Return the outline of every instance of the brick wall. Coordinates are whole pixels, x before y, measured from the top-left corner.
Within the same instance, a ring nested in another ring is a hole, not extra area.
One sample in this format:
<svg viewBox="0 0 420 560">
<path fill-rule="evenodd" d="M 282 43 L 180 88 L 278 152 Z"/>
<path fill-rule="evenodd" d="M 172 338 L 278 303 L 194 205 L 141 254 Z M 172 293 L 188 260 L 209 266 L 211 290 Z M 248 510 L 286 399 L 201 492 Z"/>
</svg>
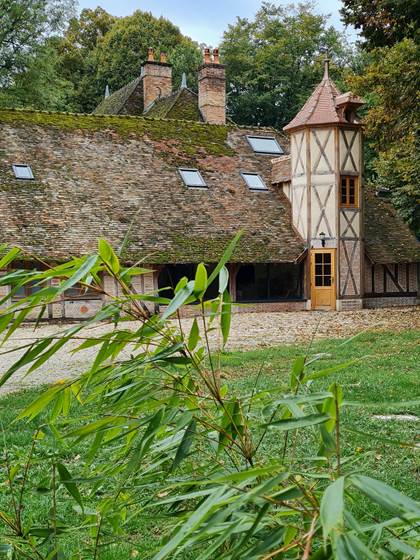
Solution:
<svg viewBox="0 0 420 560">
<path fill-rule="evenodd" d="M 381 308 L 388 307 L 411 306 L 420 305 L 420 298 L 416 297 L 377 297 L 373 298 L 367 298 L 363 299 L 365 308 Z"/>
<path fill-rule="evenodd" d="M 159 97 L 166 97 L 172 93 L 172 68 L 170 64 L 155 62 L 146 62 L 143 66 L 144 75 L 143 80 L 143 90 L 144 108 L 146 108 Z"/>
<path fill-rule="evenodd" d="M 224 124 L 226 121 L 226 89 L 225 66 L 218 64 L 206 64 L 201 66 L 199 70 L 198 83 L 199 93 L 198 91 L 199 108 L 203 117 L 206 122 L 216 124 Z"/>
</svg>

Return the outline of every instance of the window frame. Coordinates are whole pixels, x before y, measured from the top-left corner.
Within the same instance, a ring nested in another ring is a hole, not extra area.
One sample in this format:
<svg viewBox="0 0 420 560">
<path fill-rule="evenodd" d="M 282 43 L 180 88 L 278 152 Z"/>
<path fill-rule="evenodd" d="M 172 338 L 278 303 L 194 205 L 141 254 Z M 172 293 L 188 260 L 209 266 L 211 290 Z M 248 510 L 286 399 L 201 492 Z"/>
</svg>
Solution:
<svg viewBox="0 0 420 560">
<path fill-rule="evenodd" d="M 340 196 L 339 194 L 340 207 L 345 208 L 359 208 L 359 175 L 348 175 L 342 174 L 344 175 L 340 175 Z M 350 203 L 350 180 L 354 180 L 354 203 Z M 347 201 L 343 202 L 343 180 L 347 181 L 346 182 L 346 200 Z"/>
<path fill-rule="evenodd" d="M 271 136 L 247 135 L 246 137 L 249 145 L 255 154 L 263 155 L 276 156 L 284 155 L 284 151 L 280 144 L 275 136 Z M 251 143 L 251 139 L 255 139 L 259 139 L 266 140 L 272 140 L 277 146 L 279 150 L 274 152 L 272 151 L 264 151 L 256 150 Z"/>
<path fill-rule="evenodd" d="M 180 167 L 182 168 L 178 168 L 178 171 L 180 176 L 183 183 L 187 188 L 200 189 L 208 189 L 208 186 L 201 173 L 199 169 L 193 168 L 186 168 Z M 183 172 L 192 172 L 197 173 L 203 184 L 199 185 L 189 185 L 186 180 L 183 174 Z"/>
<path fill-rule="evenodd" d="M 35 179 L 31 166 L 26 164 L 22 164 L 14 163 L 13 165 L 12 163 L 12 169 L 16 180 L 33 180 Z M 25 168 L 29 171 L 30 177 L 18 177 L 17 174 L 17 168 Z"/>
<path fill-rule="evenodd" d="M 269 192 L 269 189 L 266 183 L 259 173 L 253 172 L 241 171 L 240 174 L 245 184 L 251 192 Z M 249 175 L 253 176 L 257 176 L 263 184 L 265 188 L 259 188 L 251 187 L 247 181 L 246 176 L 250 176 Z"/>
</svg>

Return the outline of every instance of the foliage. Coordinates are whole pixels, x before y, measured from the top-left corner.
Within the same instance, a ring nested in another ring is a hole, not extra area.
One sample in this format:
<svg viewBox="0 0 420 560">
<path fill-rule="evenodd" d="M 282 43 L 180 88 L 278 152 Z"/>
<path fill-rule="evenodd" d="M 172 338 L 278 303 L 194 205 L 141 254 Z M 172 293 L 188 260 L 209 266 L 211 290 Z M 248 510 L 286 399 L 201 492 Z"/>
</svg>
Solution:
<svg viewBox="0 0 420 560">
<path fill-rule="evenodd" d="M 39 291 L 4 310 L 0 322 L 4 343 L 28 315 L 36 313 L 41 318 L 46 306 L 77 281 L 103 293 L 100 277 L 106 271 L 119 286 L 119 296 L 107 295 L 107 302 L 96 317 L 63 329 L 60 333 L 23 344 L 19 359 L 1 376 L 2 385 L 22 368 L 34 371 L 68 343 L 75 342 L 74 353 L 87 348 L 97 348 L 96 358 L 80 376 L 66 379 L 41 393 L 18 417 L 29 421 L 36 431 L 26 458 L 4 449 L 5 488 L 11 500 L 9 509 L 0 513 L 0 520 L 5 527 L 4 544 L 13 548 L 17 558 L 99 558 L 119 540 L 129 539 L 130 528 L 144 520 L 160 518 L 162 537 L 158 546 L 150 551 L 155 560 L 178 556 L 197 559 L 318 558 L 415 558 L 419 536 L 416 525 L 420 519 L 420 506 L 388 485 L 359 473 L 362 454 L 346 454 L 341 447 L 341 418 L 346 406 L 358 407 L 358 402 L 346 403 L 341 387 L 335 381 L 324 391 L 313 390 L 314 381 L 343 370 L 350 363 L 332 367 L 317 367 L 322 356 L 305 354 L 294 361 L 287 392 L 275 387 L 269 391 L 259 384 L 259 375 L 250 391 L 242 396 L 229 390 L 221 375 L 220 357 L 229 333 L 231 307 L 228 292 L 228 273 L 225 266 L 238 240 L 236 236 L 209 277 L 204 264 L 198 265 L 194 279 L 182 278 L 171 301 L 156 294 L 138 294 L 132 287 L 132 278 L 149 272 L 138 265 L 126 268 L 105 240 L 100 240 L 98 252 L 40 272 L 16 270 L 1 278 L 1 284 L 12 284 L 12 293 L 27 282 L 39 283 Z M 27 494 L 38 489 L 51 504 L 50 517 L 34 523 L 34 516 L 24 509 Z M 352 505 L 360 494 L 378 506 L 379 516 L 368 523 L 355 517 Z M 187 333 L 176 320 L 183 305 L 194 304 L 201 313 Z M 275 457 L 265 455 L 264 444 L 269 437 L 277 437 L 279 451 Z M 220 330 L 220 352 L 210 351 L 208 340 L 210 331 Z M 43 463 L 45 478 L 35 481 L 30 475 L 33 465 Z M 100 320 L 113 323 L 114 328 L 103 335 L 94 334 Z M 21 255 L 14 249 L 1 258 L 2 269 Z M 220 295 L 206 302 L 207 287 L 217 281 Z M 144 304 L 167 304 L 162 316 L 152 314 Z M 37 453 L 38 444 L 48 433 L 56 444 Z M 64 524 L 61 512 L 72 503 L 76 514 Z M 68 538 L 84 543 L 70 553 L 63 544 Z M 124 328 L 127 319 L 139 321 L 137 330 Z M 306 440 L 304 453 L 298 452 L 297 442 Z M 77 406 L 77 418 L 69 418 L 69 411 Z M 75 453 L 81 463 L 76 469 Z"/>
<path fill-rule="evenodd" d="M 402 40 L 409 37 L 419 39 L 419 33 L 420 13 L 418 0 L 343 0 L 343 6 L 341 10 L 341 14 L 345 24 L 354 26 L 356 29 L 360 29 L 361 33 L 365 40 L 364 46 L 369 48 L 389 46 Z"/>
<path fill-rule="evenodd" d="M 360 95 L 365 96 L 368 103 L 368 109 L 364 119 L 368 146 L 376 154 L 370 162 L 372 172 L 371 181 L 377 188 L 389 191 L 390 198 L 402 215 L 415 231 L 420 232 L 420 166 L 418 156 L 418 140 L 420 81 L 420 45 L 411 39 L 405 39 L 395 45 L 374 50 L 367 58 L 368 64 L 363 75 L 353 77 L 350 81 L 351 85 Z"/>
<path fill-rule="evenodd" d="M 327 27 L 327 17 L 314 14 L 311 4 L 301 4 L 297 7 L 291 6 L 283 7 L 264 2 L 253 21 L 239 17 L 234 25 L 230 25 L 224 34 L 221 49 L 227 70 L 229 112 L 234 121 L 243 124 L 268 125 L 280 128 L 286 124 L 294 117 L 322 77 L 325 53 L 326 49 L 333 61 L 332 73 L 335 78 L 340 78 L 344 67 L 352 63 L 353 56 L 343 37 L 332 27 Z"/>
<path fill-rule="evenodd" d="M 43 43 L 45 37 L 61 29 L 74 10 L 74 0 L 0 0 L 0 86 L 12 85 L 15 77 L 26 70 L 27 66 L 37 54 L 39 46 Z"/>
<path fill-rule="evenodd" d="M 201 58 L 197 44 L 181 34 L 180 29 L 163 17 L 157 18 L 150 13 L 137 10 L 130 16 L 119 18 L 112 16 L 102 9 L 82 10 L 80 16 L 71 21 L 60 48 L 62 73 L 65 78 L 73 83 L 74 89 L 73 106 L 77 111 L 90 112 L 99 104 L 107 84 L 113 92 L 122 87 L 139 75 L 141 62 L 145 60 L 148 47 L 155 47 L 157 58 L 161 52 L 166 52 L 169 60 L 173 65 L 174 81 L 175 86 L 179 86 L 182 72 L 188 72 L 191 86 L 196 83 L 196 69 Z"/>
</svg>

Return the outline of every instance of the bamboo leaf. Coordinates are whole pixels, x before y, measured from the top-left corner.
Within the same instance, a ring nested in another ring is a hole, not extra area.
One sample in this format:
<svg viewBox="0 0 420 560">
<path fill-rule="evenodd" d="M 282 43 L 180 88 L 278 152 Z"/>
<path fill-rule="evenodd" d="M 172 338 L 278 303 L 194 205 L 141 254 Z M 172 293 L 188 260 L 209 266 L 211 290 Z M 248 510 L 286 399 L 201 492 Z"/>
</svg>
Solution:
<svg viewBox="0 0 420 560">
<path fill-rule="evenodd" d="M 182 439 L 175 456 L 171 469 L 172 472 L 177 469 L 182 461 L 188 454 L 194 439 L 194 437 L 196 430 L 196 423 L 194 419 L 193 419 L 186 428 Z"/>
<path fill-rule="evenodd" d="M 391 513 L 398 516 L 403 516 L 407 514 L 411 514 L 420 515 L 420 505 L 415 501 L 399 492 L 388 485 L 378 480 L 362 475 L 352 475 L 351 481 L 355 487 L 367 496 L 373 501 Z"/>
<path fill-rule="evenodd" d="M 219 294 L 223 294 L 224 293 L 228 286 L 229 278 L 229 274 L 228 270 L 225 265 L 220 269 L 219 278 Z"/>
<path fill-rule="evenodd" d="M 110 244 L 103 238 L 99 240 L 98 247 L 99 254 L 102 260 L 113 273 L 117 275 L 120 270 L 120 263 L 118 258 Z"/>
<path fill-rule="evenodd" d="M 231 298 L 229 293 L 226 289 L 223 295 L 223 302 L 221 312 L 220 322 L 223 341 L 223 346 L 225 346 L 228 340 L 231 324 L 231 315 L 232 309 Z"/>
<path fill-rule="evenodd" d="M 210 275 L 208 282 L 209 287 L 219 274 L 220 270 L 225 266 L 230 259 L 235 249 L 238 242 L 243 234 L 243 232 L 241 229 L 234 237 L 224 252 L 219 262 Z"/>
<path fill-rule="evenodd" d="M 283 431 L 296 429 L 315 425 L 325 423 L 330 419 L 329 415 L 323 414 L 311 414 L 298 418 L 288 418 L 275 421 L 268 424 L 263 424 L 264 427 L 266 427 L 283 430 Z"/>
<path fill-rule="evenodd" d="M 202 299 L 207 288 L 207 271 L 205 266 L 203 263 L 199 263 L 196 270 L 194 285 L 194 294 L 198 299 Z"/>
<path fill-rule="evenodd" d="M 75 482 L 74 482 L 70 473 L 64 465 L 60 463 L 57 463 L 57 470 L 59 474 L 62 483 L 69 493 L 75 500 L 80 506 L 83 511 L 83 501 L 80 493 Z"/>
<path fill-rule="evenodd" d="M 192 351 L 196 348 L 199 338 L 199 329 L 198 324 L 196 319 L 194 318 L 191 328 L 188 340 L 188 348 L 191 352 Z"/>
<path fill-rule="evenodd" d="M 322 497 L 320 508 L 320 518 L 323 529 L 323 533 L 325 544 L 332 531 L 340 531 L 344 529 L 344 477 L 340 477 L 326 489 Z"/>
<path fill-rule="evenodd" d="M 170 303 L 162 315 L 161 322 L 163 322 L 180 308 L 191 295 L 194 291 L 194 287 L 195 281 L 189 281 L 175 296 Z"/>
</svg>

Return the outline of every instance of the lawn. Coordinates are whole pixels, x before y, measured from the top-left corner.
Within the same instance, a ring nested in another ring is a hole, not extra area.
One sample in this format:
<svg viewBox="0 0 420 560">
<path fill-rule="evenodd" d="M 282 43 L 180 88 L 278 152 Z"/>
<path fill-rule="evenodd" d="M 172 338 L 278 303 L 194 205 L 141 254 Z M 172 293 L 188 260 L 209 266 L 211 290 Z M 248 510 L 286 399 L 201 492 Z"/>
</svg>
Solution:
<svg viewBox="0 0 420 560">
<path fill-rule="evenodd" d="M 347 407 L 342 419 L 343 457 L 348 452 L 359 454 L 362 459 L 357 467 L 371 476 L 378 478 L 416 499 L 420 499 L 419 464 L 420 440 L 417 449 L 412 449 L 418 435 L 419 421 L 386 420 L 374 418 L 381 414 L 407 414 L 420 416 L 420 406 L 413 401 L 420 400 L 419 380 L 420 368 L 420 331 L 407 330 L 399 333 L 387 332 L 367 332 L 348 340 L 325 340 L 314 343 L 310 349 L 294 345 L 248 351 L 227 353 L 222 358 L 223 375 L 231 390 L 238 393 L 249 392 L 255 386 L 266 389 L 282 386 L 286 389 L 292 363 L 297 356 L 306 353 L 323 353 L 322 361 L 317 363 L 318 369 L 360 358 L 358 362 L 349 366 L 333 376 L 316 383 L 315 390 L 326 388 L 334 379 L 342 385 L 346 400 L 366 403 L 361 407 Z M 0 401 L 0 419 L 11 455 L 16 455 L 29 447 L 34 430 L 39 420 L 27 423 L 19 422 L 8 428 L 17 415 L 41 390 L 37 389 L 7 396 Z M 119 544 L 101 553 L 100 560 L 108 560 L 119 557 L 126 558 L 136 550 L 143 559 L 160 532 L 153 521 L 146 518 L 141 526 L 133 526 L 133 543 Z M 50 501 L 41 493 L 27 495 L 26 514 L 40 520 L 47 515 Z M 267 441 L 263 450 L 267 455 L 278 455 L 283 443 L 274 434 Z M 67 448 L 64 441 L 60 456 L 75 465 L 82 448 Z M 8 510 L 4 484 L 0 497 L 0 509 Z M 297 438 L 297 453 L 305 450 L 306 440 Z M 48 454 L 48 440 L 51 436 L 47 432 L 42 444 L 44 452 Z M 62 518 L 75 514 L 63 505 Z M 36 470 L 42 487 L 42 460 Z M 360 502 L 354 506 L 358 513 L 363 513 L 364 503 Z M 76 416 L 81 412 L 76 409 L 71 413 Z M 372 509 L 367 513 L 374 515 L 376 510 Z"/>
</svg>

